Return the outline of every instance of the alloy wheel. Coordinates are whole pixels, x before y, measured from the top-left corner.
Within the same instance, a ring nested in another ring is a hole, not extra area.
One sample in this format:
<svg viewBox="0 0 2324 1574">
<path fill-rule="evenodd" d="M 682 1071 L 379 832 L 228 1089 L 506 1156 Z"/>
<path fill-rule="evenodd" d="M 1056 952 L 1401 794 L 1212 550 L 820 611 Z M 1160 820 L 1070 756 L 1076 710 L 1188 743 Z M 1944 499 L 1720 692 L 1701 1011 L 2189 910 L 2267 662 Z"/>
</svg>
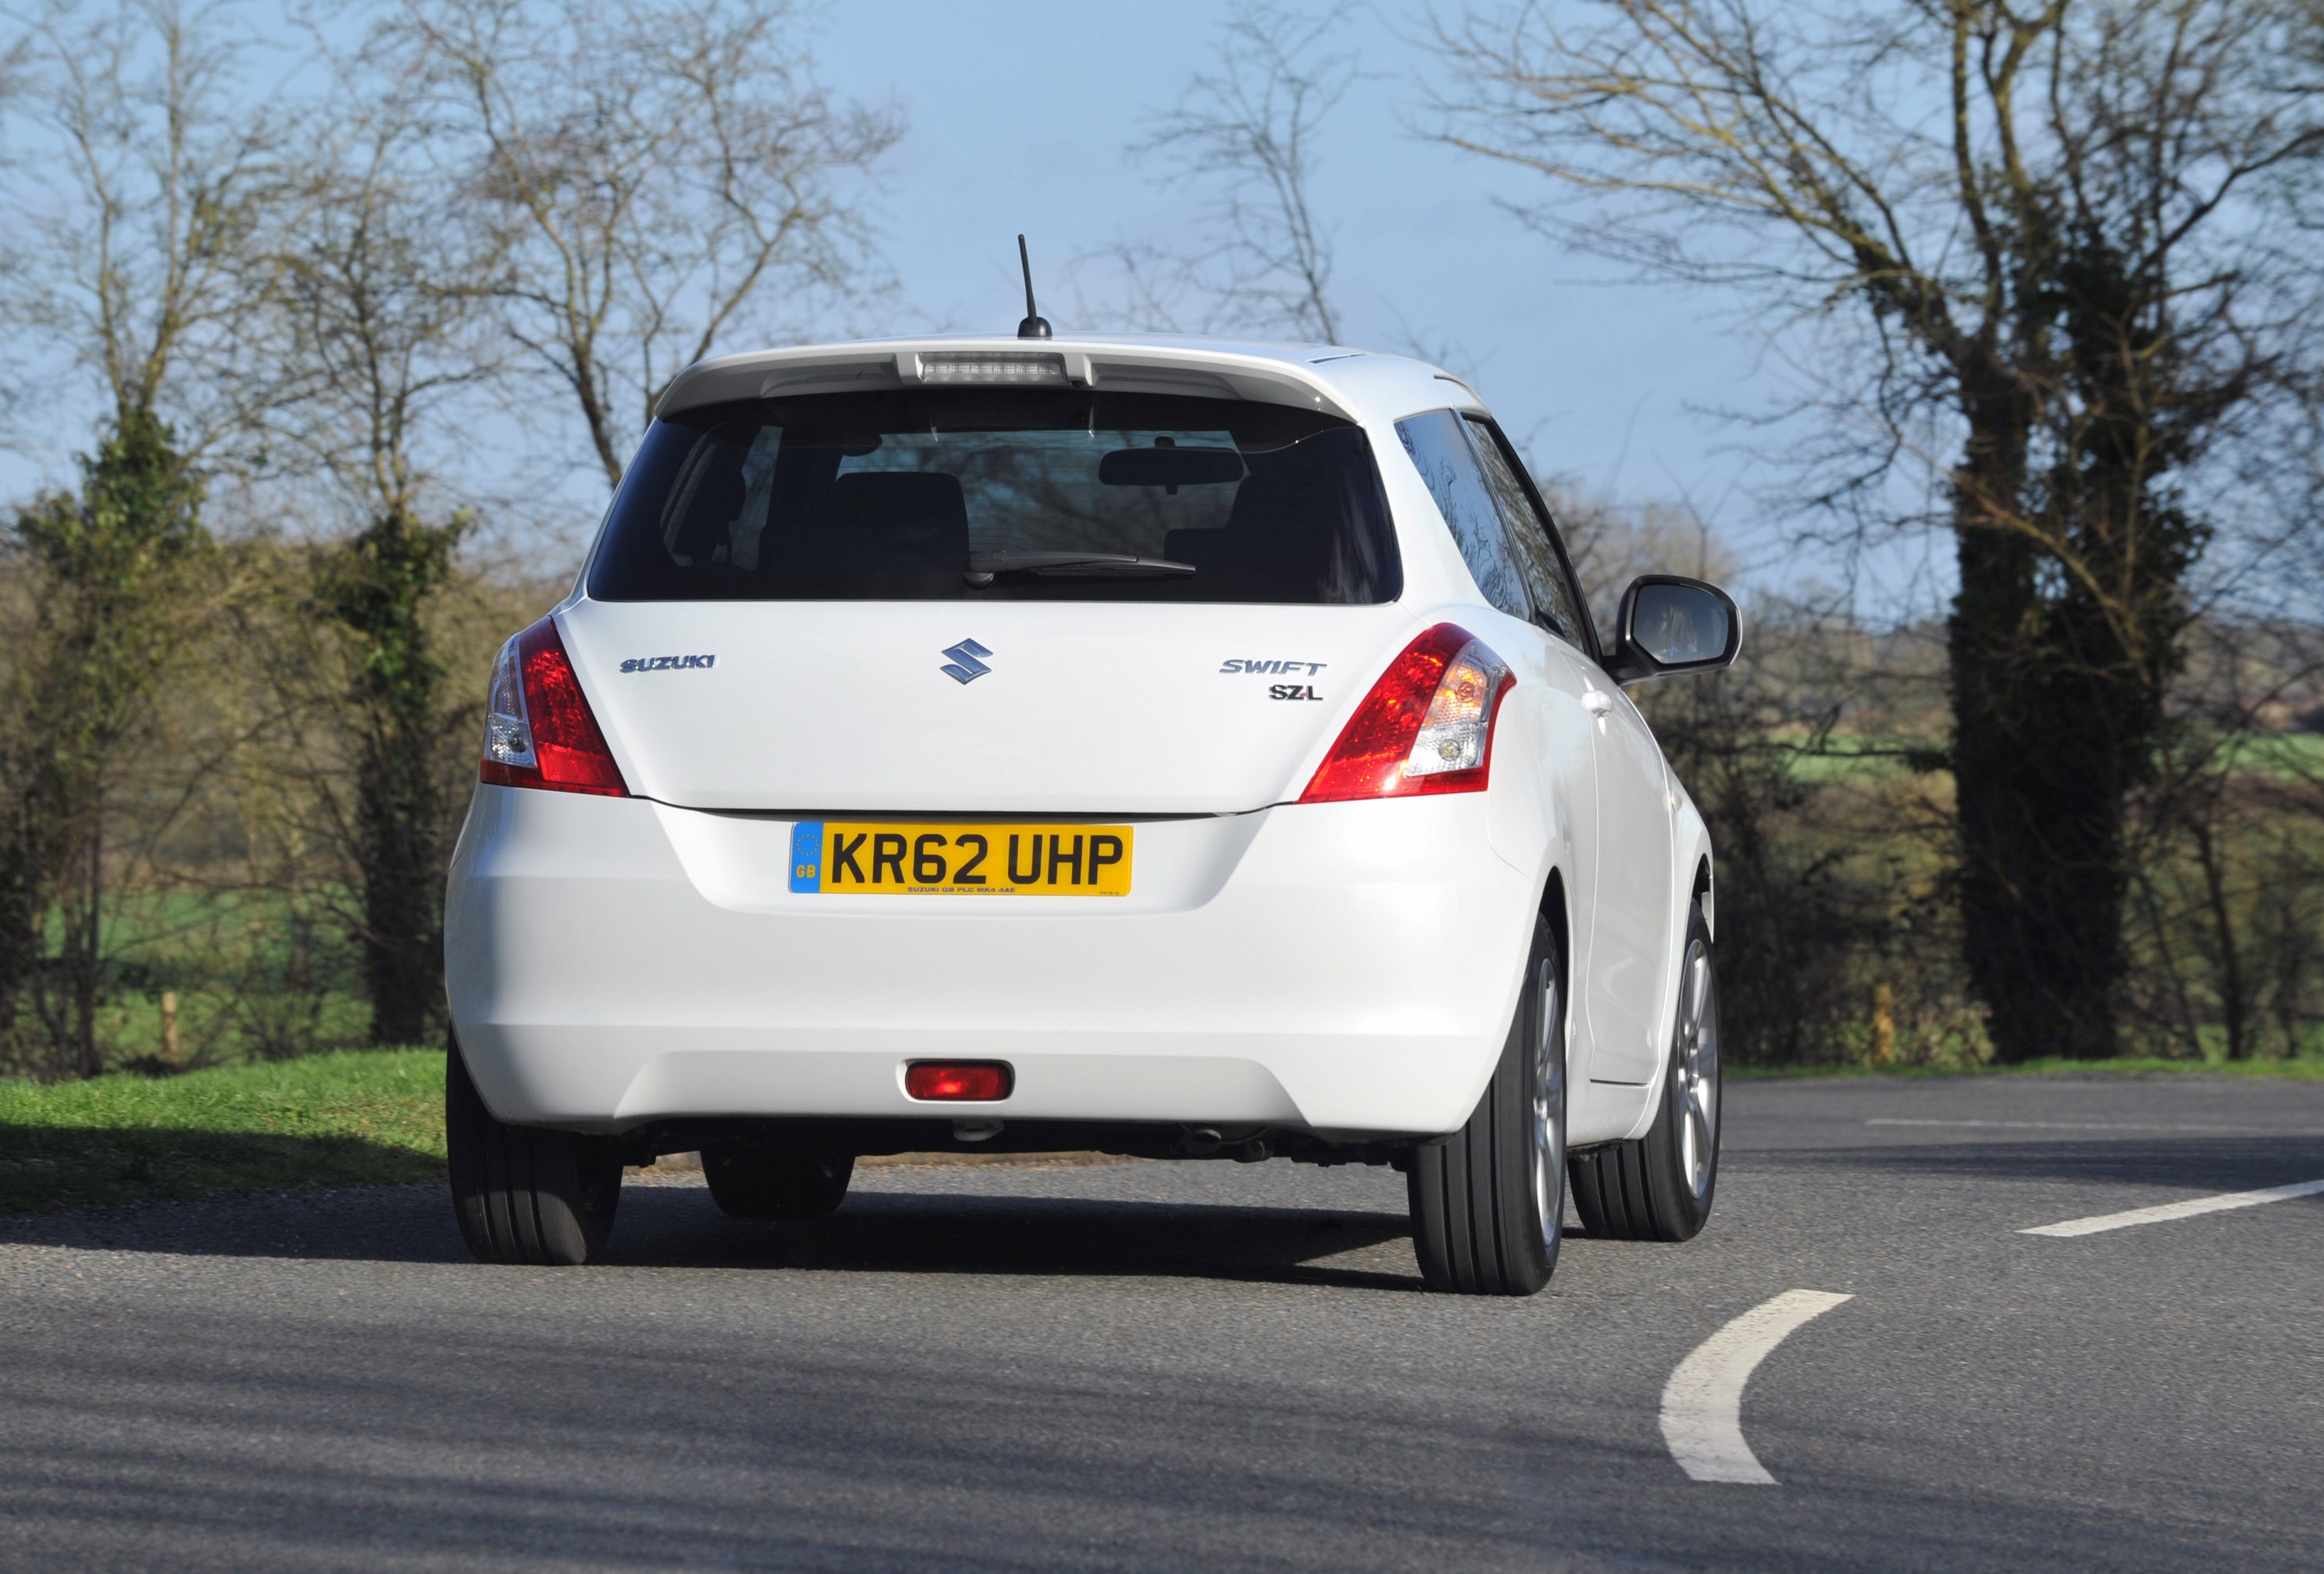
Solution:
<svg viewBox="0 0 2324 1574">
<path fill-rule="evenodd" d="M 1684 959 L 1677 1050 L 1674 1067 L 1683 1103 L 1683 1118 L 1681 1123 L 1682 1170 L 1694 1196 L 1702 1197 L 1711 1184 L 1716 1146 L 1720 1074 L 1719 1036 L 1711 960 L 1707 945 L 1700 938 L 1691 941 Z"/>
<path fill-rule="evenodd" d="M 1536 1036 L 1531 1089 L 1531 1152 L 1536 1220 L 1545 1248 L 1554 1247 L 1562 1227 L 1563 1179 L 1565 1166 L 1563 1107 L 1564 1057 L 1559 1051 L 1557 1026 L 1560 1020 L 1557 968 L 1553 957 L 1539 961 L 1536 991 Z"/>
</svg>

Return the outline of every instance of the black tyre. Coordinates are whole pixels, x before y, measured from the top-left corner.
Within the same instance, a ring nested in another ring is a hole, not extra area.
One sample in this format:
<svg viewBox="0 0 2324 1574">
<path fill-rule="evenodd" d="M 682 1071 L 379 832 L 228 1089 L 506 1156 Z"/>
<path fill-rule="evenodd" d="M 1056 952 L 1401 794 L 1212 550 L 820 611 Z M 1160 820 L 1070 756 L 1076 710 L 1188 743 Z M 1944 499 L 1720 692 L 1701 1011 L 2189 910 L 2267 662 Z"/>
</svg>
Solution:
<svg viewBox="0 0 2324 1574">
<path fill-rule="evenodd" d="M 715 1202 L 728 1216 L 746 1220 L 801 1221 L 825 1218 L 837 1208 L 846 1194 L 854 1162 L 851 1155 L 804 1156 L 765 1146 L 742 1146 L 705 1151 L 703 1160 L 706 1177 Z"/>
<path fill-rule="evenodd" d="M 611 1139 L 503 1124 L 493 1117 L 477 1092 L 456 1043 L 448 1050 L 446 1110 L 448 1155 L 455 1214 L 465 1242 L 480 1263 L 577 1266 L 602 1255 L 614 1220 L 622 1178 L 621 1153 Z"/>
<path fill-rule="evenodd" d="M 1571 1170 L 1576 1211 L 1591 1235 L 1614 1238 L 1675 1242 L 1692 1238 L 1704 1226 L 1713 1204 L 1720 1143 L 1721 1085 L 1717 976 L 1710 933 L 1699 904 L 1692 907 L 1680 978 L 1678 1008 L 1662 1100 L 1654 1125 L 1642 1139 L 1614 1144 L 1573 1155 Z"/>
<path fill-rule="evenodd" d="M 1556 1264 L 1564 1201 L 1566 1088 L 1563 948 L 1548 921 L 1537 919 L 1521 996 L 1500 1060 L 1475 1111 L 1460 1132 L 1415 1149 L 1407 1183 L 1416 1250 L 1424 1280 L 1431 1290 L 1470 1294 L 1531 1295 L 1548 1283 Z"/>
</svg>

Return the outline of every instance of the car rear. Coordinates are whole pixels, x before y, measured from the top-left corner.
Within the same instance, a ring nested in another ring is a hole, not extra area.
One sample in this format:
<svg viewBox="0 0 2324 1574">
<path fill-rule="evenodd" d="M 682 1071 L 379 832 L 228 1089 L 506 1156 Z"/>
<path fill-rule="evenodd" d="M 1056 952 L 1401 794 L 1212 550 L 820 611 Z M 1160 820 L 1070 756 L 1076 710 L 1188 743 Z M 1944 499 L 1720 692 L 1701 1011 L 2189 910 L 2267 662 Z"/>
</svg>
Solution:
<svg viewBox="0 0 2324 1574">
<path fill-rule="evenodd" d="M 1507 674 L 1431 593 L 1414 594 L 1381 465 L 1397 455 L 1392 428 L 1310 374 L 1146 355 L 1144 376 L 1093 373 L 1093 354 L 972 349 L 865 354 L 846 375 L 804 361 L 699 380 L 668 400 L 622 485 L 577 592 L 503 653 L 480 784 L 453 866 L 446 925 L 451 1013 L 466 1072 L 500 1121 L 666 1139 L 775 1121 L 854 1130 L 857 1151 L 956 1140 L 1166 1152 L 1285 1143 L 1362 1147 L 1461 1126 L 1499 1053 L 1536 892 L 1488 834 L 1490 733 Z"/>
</svg>

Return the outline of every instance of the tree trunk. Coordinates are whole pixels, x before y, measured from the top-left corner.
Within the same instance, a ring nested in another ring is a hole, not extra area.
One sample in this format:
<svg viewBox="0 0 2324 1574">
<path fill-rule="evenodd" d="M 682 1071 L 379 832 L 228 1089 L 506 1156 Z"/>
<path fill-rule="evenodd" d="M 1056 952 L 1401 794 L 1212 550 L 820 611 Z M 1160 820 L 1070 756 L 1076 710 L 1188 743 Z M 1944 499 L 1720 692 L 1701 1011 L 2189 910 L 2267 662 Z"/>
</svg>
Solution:
<svg viewBox="0 0 2324 1574">
<path fill-rule="evenodd" d="M 425 609 L 449 573 L 451 554 L 469 525 L 466 515 L 429 527 L 401 503 L 392 505 L 327 565 L 320 589 L 332 615 L 351 637 L 358 666 L 346 700 L 360 729 L 354 855 L 364 896 L 363 946 L 374 1045 L 428 1044 L 439 1024 L 444 1002 L 441 943 L 446 803 L 438 771 L 447 715 L 441 698 L 445 674 L 428 649 Z"/>
<path fill-rule="evenodd" d="M 2151 775 L 2185 615 L 2178 586 L 2205 535 L 2163 485 L 2184 435 L 2164 395 L 2173 355 L 2157 283 L 2132 274 L 2103 235 L 2080 234 L 2046 303 L 2066 354 L 2053 363 L 2041 353 L 2042 334 L 2022 329 L 2015 373 L 1973 368 L 1962 377 L 1972 437 L 1956 492 L 1960 587 L 1950 628 L 1966 962 L 1990 1015 L 1997 1056 L 2012 1063 L 2046 1054 L 2093 1059 L 2117 1054 L 2116 995 L 2125 971 L 2126 804 L 2131 790 Z M 2048 457 L 2040 474 L 2030 473 L 2026 456 L 2038 432 Z"/>
<path fill-rule="evenodd" d="M 1958 538 L 1961 586 L 1949 627 L 1965 962 L 1986 1005 L 1997 1058 L 2014 1063 L 2045 1055 L 2100 1059 L 2116 1054 L 2116 993 L 2125 967 L 2120 935 L 2127 881 L 2124 861 L 2124 798 L 2152 737 L 2124 713 L 2120 683 L 2086 665 L 2074 607 L 2044 605 L 2034 586 L 2035 554 L 2019 541 L 1970 528 Z"/>
<path fill-rule="evenodd" d="M 2033 584 L 2034 555 L 2019 543 L 1983 530 L 1964 530 L 1958 540 L 1961 585 L 1949 628 L 1965 962 L 1988 1012 L 1997 1058 L 2015 1063 L 2043 1055 L 2102 1057 L 2115 1053 L 2114 989 L 2120 976 L 2121 797 L 2111 787 L 2110 744 L 2097 707 L 2078 702 L 2080 685 L 2060 681 Z"/>
<path fill-rule="evenodd" d="M 364 908 L 364 947 L 366 980 L 372 1008 L 371 1041 L 379 1045 L 427 1044 L 442 1008 L 440 824 L 443 807 L 435 778 L 435 740 L 400 730 L 365 748 L 357 805 Z"/>
<path fill-rule="evenodd" d="M 2082 621 L 2043 591 L 2043 555 L 2023 526 L 2028 502 L 2027 454 L 2038 401 L 2011 369 L 1991 364 L 1963 373 L 1971 435 L 1957 482 L 1955 505 L 1960 586 L 1948 628 L 1964 959 L 1974 987 L 1986 1006 L 1997 1059 L 2015 1063 L 2049 1054 L 2093 1059 L 2116 1053 L 2115 992 L 2121 972 L 2123 776 L 2103 686 L 2075 649 Z"/>
</svg>

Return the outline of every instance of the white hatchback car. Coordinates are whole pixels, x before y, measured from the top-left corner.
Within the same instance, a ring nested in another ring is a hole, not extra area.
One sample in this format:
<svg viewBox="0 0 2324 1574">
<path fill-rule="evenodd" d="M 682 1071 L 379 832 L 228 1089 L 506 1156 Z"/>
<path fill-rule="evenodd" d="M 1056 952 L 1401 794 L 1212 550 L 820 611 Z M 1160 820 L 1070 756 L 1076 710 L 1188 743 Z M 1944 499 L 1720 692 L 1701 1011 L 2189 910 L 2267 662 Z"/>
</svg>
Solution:
<svg viewBox="0 0 2324 1574">
<path fill-rule="evenodd" d="M 570 595 L 503 649 L 493 682 L 480 780 L 450 870 L 445 934 L 453 1036 L 447 1113 L 455 1206 L 467 1244 L 485 1261 L 581 1263 L 604 1249 L 626 1163 L 699 1149 L 717 1205 L 747 1219 L 808 1220 L 836 1208 L 862 1154 L 1057 1150 L 1393 1165 L 1406 1174 L 1423 1276 L 1443 1291 L 1529 1294 L 1554 1268 L 1568 1174 L 1585 1226 L 1618 1238 L 1685 1239 L 1711 1207 L 1720 1126 L 1711 856 L 1705 825 L 1621 686 L 1733 660 L 1740 620 L 1722 592 L 1672 575 L 1639 579 L 1602 642 L 1538 492 L 1473 391 L 1429 364 L 1342 348 L 1067 336 L 865 343 L 733 355 L 696 365 L 669 388 Z"/>
</svg>

